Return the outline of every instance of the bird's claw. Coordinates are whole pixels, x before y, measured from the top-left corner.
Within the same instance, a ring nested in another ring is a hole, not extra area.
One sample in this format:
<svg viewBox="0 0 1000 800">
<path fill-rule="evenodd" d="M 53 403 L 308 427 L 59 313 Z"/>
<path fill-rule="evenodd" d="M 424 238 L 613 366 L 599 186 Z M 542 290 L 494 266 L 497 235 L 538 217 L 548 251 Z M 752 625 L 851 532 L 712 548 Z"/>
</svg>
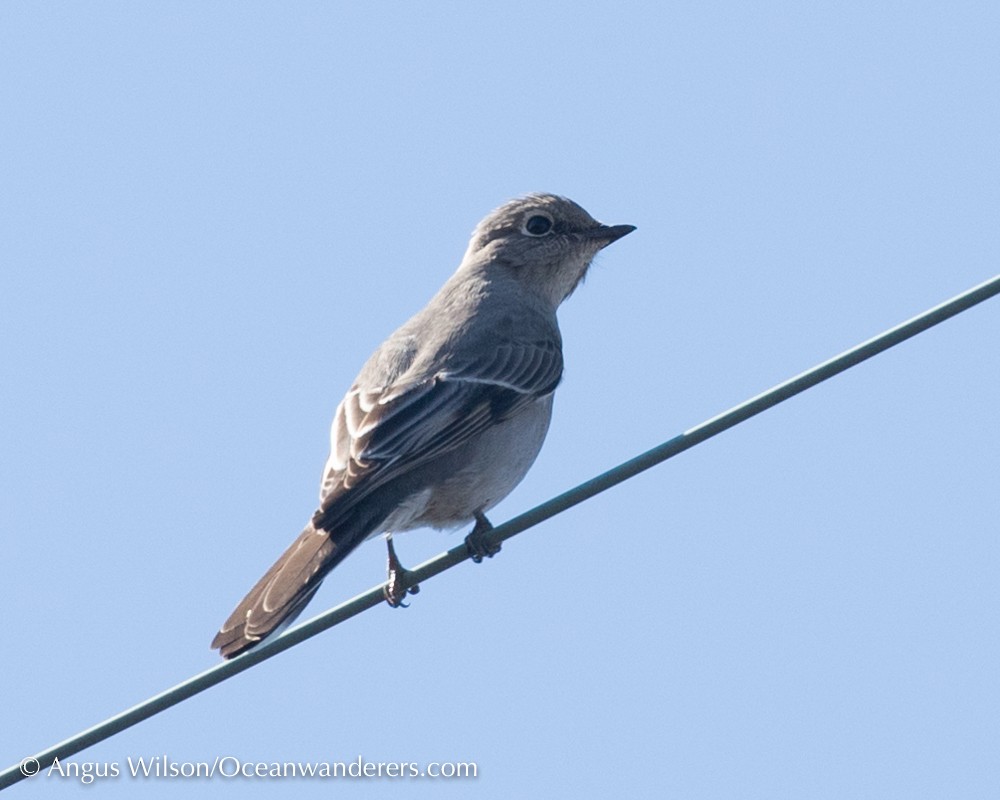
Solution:
<svg viewBox="0 0 1000 800">
<path fill-rule="evenodd" d="M 476 523 L 473 529 L 465 538 L 466 549 L 474 563 L 481 563 L 484 557 L 491 558 L 501 551 L 501 544 L 497 542 L 487 542 L 486 535 L 494 529 L 492 525 L 483 514 L 477 513 L 475 517 Z"/>
<path fill-rule="evenodd" d="M 414 595 L 419 593 L 420 588 L 418 584 L 414 584 L 410 587 L 405 586 L 406 580 L 398 573 L 390 574 L 389 579 L 386 585 L 383 589 L 383 595 L 388 605 L 393 608 L 408 608 L 409 604 L 402 601 L 408 594 Z M 403 572 L 409 573 L 408 569 Z"/>
<path fill-rule="evenodd" d="M 412 582 L 412 572 L 403 567 L 396 554 L 391 535 L 387 539 L 388 559 L 388 579 L 383 591 L 383 595 L 388 605 L 393 608 L 401 607 L 406 608 L 410 605 L 402 601 L 408 594 L 415 595 L 421 590 L 417 583 Z"/>
</svg>

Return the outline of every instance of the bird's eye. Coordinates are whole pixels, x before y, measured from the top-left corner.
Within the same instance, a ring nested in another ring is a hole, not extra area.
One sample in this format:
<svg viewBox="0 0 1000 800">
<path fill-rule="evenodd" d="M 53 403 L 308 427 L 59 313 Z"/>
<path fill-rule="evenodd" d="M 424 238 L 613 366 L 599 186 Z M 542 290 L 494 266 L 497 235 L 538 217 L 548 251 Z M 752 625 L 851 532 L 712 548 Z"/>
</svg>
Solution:
<svg viewBox="0 0 1000 800">
<path fill-rule="evenodd" d="M 551 218 L 546 215 L 536 214 L 528 218 L 524 224 L 522 231 L 528 235 L 538 237 L 546 235 L 552 230 L 553 222 Z"/>
</svg>

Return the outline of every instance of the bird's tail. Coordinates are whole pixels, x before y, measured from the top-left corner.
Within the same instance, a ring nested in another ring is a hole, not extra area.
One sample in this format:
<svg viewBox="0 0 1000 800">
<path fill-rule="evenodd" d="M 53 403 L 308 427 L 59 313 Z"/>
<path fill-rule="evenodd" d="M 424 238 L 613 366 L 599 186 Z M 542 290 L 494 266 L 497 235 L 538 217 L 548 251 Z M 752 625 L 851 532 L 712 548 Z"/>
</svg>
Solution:
<svg viewBox="0 0 1000 800">
<path fill-rule="evenodd" d="M 242 600 L 223 625 L 212 641 L 211 647 L 219 650 L 223 658 L 231 658 L 254 646 L 264 638 L 290 624 L 301 612 L 313 596 L 325 576 L 364 540 L 366 531 L 356 535 L 334 535 L 310 523 Z"/>
</svg>

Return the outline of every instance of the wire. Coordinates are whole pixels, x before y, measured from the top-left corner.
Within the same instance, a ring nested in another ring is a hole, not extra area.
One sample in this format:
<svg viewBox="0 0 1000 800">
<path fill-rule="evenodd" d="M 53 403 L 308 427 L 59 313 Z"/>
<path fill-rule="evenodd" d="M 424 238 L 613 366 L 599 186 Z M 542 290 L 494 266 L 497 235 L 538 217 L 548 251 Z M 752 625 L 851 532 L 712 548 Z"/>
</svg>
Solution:
<svg viewBox="0 0 1000 800">
<path fill-rule="evenodd" d="M 494 528 L 485 538 L 485 544 L 500 543 L 760 413 L 765 410 L 882 352 L 1000 293 L 1000 274 L 720 414 L 570 490 Z M 384 601 L 383 583 L 344 602 L 229 661 L 225 661 L 110 718 L 0 772 L 0 791 L 49 767 L 55 759 L 63 759 L 130 727 L 308 639 Z M 464 542 L 410 570 L 409 584 L 421 583 L 469 558 Z"/>
</svg>

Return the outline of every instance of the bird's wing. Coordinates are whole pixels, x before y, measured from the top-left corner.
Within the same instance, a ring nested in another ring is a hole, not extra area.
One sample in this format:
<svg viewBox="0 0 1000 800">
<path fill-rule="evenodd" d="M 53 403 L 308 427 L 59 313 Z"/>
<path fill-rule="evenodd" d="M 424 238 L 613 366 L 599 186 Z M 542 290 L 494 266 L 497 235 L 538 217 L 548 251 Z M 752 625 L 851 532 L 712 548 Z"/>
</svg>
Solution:
<svg viewBox="0 0 1000 800">
<path fill-rule="evenodd" d="M 461 445 L 493 425 L 513 415 L 530 402 L 553 392 L 562 375 L 562 357 L 558 341 L 546 339 L 536 341 L 499 343 L 481 355 L 458 360 L 424 380 L 402 382 L 372 390 L 354 386 L 339 406 L 334 423 L 333 444 L 321 510 L 349 489 L 358 497 L 381 483 Z"/>
</svg>

